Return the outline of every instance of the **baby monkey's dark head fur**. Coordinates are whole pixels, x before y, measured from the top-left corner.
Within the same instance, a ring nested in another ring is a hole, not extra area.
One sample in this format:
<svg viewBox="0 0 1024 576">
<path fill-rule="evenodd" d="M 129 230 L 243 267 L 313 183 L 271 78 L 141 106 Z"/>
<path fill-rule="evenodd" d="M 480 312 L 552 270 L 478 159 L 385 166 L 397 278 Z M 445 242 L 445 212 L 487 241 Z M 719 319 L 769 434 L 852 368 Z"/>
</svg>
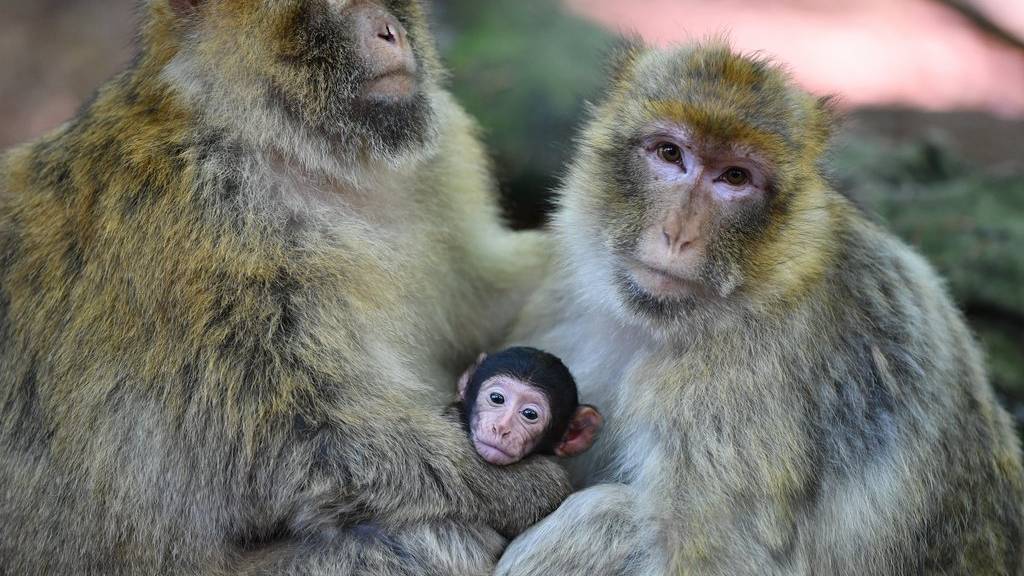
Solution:
<svg viewBox="0 0 1024 576">
<path fill-rule="evenodd" d="M 610 92 L 583 133 L 580 152 L 568 177 L 557 227 L 573 253 L 569 256 L 593 290 L 592 295 L 631 319 L 676 330 L 695 319 L 715 318 L 725 309 L 778 309 L 776 302 L 798 299 L 824 268 L 830 251 L 832 213 L 818 166 L 834 121 L 830 99 L 816 99 L 797 89 L 783 70 L 762 58 L 735 54 L 725 43 L 713 42 L 660 51 L 629 42 L 621 51 L 612 75 Z"/>
<path fill-rule="evenodd" d="M 271 145 L 308 163 L 316 163 L 321 155 L 357 162 L 376 159 L 393 162 L 429 146 L 435 131 L 438 64 L 420 4 L 414 0 L 148 0 L 151 15 L 145 32 L 144 59 L 159 69 L 159 76 L 193 107 L 206 112 L 207 119 L 229 132 L 240 129 L 249 140 Z"/>
<path fill-rule="evenodd" d="M 476 369 L 468 382 L 462 404 L 463 415 L 467 424 L 472 422 L 477 399 L 482 385 L 495 376 L 506 376 L 531 385 L 544 394 L 548 401 L 551 417 L 543 436 L 533 451 L 543 454 L 552 454 L 556 446 L 565 436 L 579 405 L 577 386 L 571 373 L 558 357 L 532 347 L 512 347 L 487 356 Z"/>
</svg>

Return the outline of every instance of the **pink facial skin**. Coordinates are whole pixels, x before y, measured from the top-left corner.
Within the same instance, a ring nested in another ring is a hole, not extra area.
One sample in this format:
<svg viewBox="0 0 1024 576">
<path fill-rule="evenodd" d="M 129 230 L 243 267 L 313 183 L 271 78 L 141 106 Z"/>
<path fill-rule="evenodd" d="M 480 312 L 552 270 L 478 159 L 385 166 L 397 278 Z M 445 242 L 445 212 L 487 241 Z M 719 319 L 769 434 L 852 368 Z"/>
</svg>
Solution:
<svg viewBox="0 0 1024 576">
<path fill-rule="evenodd" d="M 640 238 L 633 261 L 628 263 L 628 269 L 636 283 L 653 296 L 669 298 L 686 296 L 702 289 L 698 281 L 701 268 L 706 256 L 707 228 L 714 229 L 736 218 L 751 206 L 765 202 L 770 175 L 766 162 L 755 153 L 740 147 L 715 145 L 693 138 L 688 130 L 675 126 L 655 126 L 636 152 L 645 160 L 650 178 L 648 189 L 652 211 L 652 222 Z"/>
<path fill-rule="evenodd" d="M 543 437 L 551 416 L 548 401 L 545 395 L 529 384 L 507 376 L 496 376 L 483 383 L 477 396 L 474 414 L 470 426 L 471 437 L 477 451 L 488 463 L 499 465 L 511 464 L 530 454 Z"/>
</svg>

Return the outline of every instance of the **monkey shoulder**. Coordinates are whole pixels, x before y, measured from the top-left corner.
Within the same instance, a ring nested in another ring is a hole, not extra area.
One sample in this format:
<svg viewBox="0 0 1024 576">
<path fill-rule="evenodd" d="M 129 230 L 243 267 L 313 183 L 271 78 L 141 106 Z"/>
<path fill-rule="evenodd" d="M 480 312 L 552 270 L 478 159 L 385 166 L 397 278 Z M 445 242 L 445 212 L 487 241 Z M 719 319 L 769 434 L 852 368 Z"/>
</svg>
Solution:
<svg viewBox="0 0 1024 576">
<path fill-rule="evenodd" d="M 847 235 L 835 269 L 818 300 L 811 300 L 799 325 L 807 337 L 794 347 L 797 361 L 789 371 L 813 397 L 814 416 L 833 462 L 856 462 L 895 450 L 929 450 L 954 429 L 976 429 L 971 420 L 998 409 L 984 373 L 979 348 L 936 271 L 917 251 L 878 225 L 856 221 Z M 964 434 L 975 439 L 1006 433 L 989 420 L 987 433 Z"/>
<path fill-rule="evenodd" d="M 831 294 L 826 297 L 840 309 L 835 311 L 843 321 L 836 326 L 849 337 L 866 341 L 878 352 L 896 351 L 928 357 L 937 361 L 977 355 L 976 347 L 963 319 L 949 295 L 944 282 L 929 262 L 908 244 L 880 226 L 862 221 L 856 223 L 847 239 L 845 251 L 837 265 Z"/>
</svg>

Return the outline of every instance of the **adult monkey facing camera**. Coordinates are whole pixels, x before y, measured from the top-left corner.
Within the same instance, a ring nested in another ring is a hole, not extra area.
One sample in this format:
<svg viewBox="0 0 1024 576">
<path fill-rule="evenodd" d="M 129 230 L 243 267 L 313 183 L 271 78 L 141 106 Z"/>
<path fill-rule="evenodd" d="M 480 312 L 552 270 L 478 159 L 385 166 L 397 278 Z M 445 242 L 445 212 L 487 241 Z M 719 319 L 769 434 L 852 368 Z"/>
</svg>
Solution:
<svg viewBox="0 0 1024 576">
<path fill-rule="evenodd" d="M 1022 570 L 1022 476 L 1020 450 L 1009 419 L 992 395 L 977 346 L 932 269 L 914 251 L 863 216 L 848 200 L 828 187 L 819 168 L 833 121 L 828 99 L 814 99 L 796 88 L 779 68 L 761 59 L 736 55 L 718 42 L 661 52 L 633 46 L 624 50 L 609 95 L 585 129 L 555 219 L 563 276 L 553 276 L 530 305 L 515 338 L 552 352 L 573 367 L 582 394 L 603 408 L 607 419 L 603 441 L 581 459 L 576 479 L 590 485 L 509 546 L 497 574 L 1020 574 Z"/>
<path fill-rule="evenodd" d="M 501 227 L 472 123 L 438 85 L 438 66 L 419 2 L 308 0 L 149 0 L 140 55 L 130 68 L 105 86 L 75 119 L 34 144 L 11 150 L 0 159 L 0 519 L 17 529 L 0 531 L 0 571 L 7 573 L 98 574 L 266 573 L 337 574 L 488 574 L 503 542 L 553 509 L 569 491 L 565 473 L 552 461 L 537 458 L 499 469 L 480 460 L 458 425 L 439 416 L 443 394 L 422 382 L 442 373 L 445 390 L 474 352 L 492 344 L 502 323 L 516 312 L 543 261 L 540 236 L 514 234 Z"/>
</svg>

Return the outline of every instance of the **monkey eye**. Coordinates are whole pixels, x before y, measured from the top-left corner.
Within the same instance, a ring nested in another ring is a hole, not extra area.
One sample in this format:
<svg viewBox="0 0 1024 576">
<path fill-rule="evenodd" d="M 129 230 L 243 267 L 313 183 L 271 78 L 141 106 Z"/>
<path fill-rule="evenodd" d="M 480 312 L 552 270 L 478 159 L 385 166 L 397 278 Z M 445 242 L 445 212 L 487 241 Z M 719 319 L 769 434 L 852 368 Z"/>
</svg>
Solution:
<svg viewBox="0 0 1024 576">
<path fill-rule="evenodd" d="M 531 408 L 527 408 L 521 411 L 522 416 L 530 421 L 536 421 L 539 417 L 537 411 Z"/>
<path fill-rule="evenodd" d="M 742 186 L 750 182 L 750 173 L 745 169 L 737 167 L 730 167 L 722 174 L 721 179 L 731 186 Z"/>
<path fill-rule="evenodd" d="M 682 166 L 682 151 L 677 145 L 665 142 L 657 145 L 657 153 L 660 159 L 668 163 Z"/>
<path fill-rule="evenodd" d="M 504 396 L 497 392 L 492 392 L 489 396 L 490 401 L 495 404 L 500 405 L 504 404 L 505 400 Z"/>
</svg>

